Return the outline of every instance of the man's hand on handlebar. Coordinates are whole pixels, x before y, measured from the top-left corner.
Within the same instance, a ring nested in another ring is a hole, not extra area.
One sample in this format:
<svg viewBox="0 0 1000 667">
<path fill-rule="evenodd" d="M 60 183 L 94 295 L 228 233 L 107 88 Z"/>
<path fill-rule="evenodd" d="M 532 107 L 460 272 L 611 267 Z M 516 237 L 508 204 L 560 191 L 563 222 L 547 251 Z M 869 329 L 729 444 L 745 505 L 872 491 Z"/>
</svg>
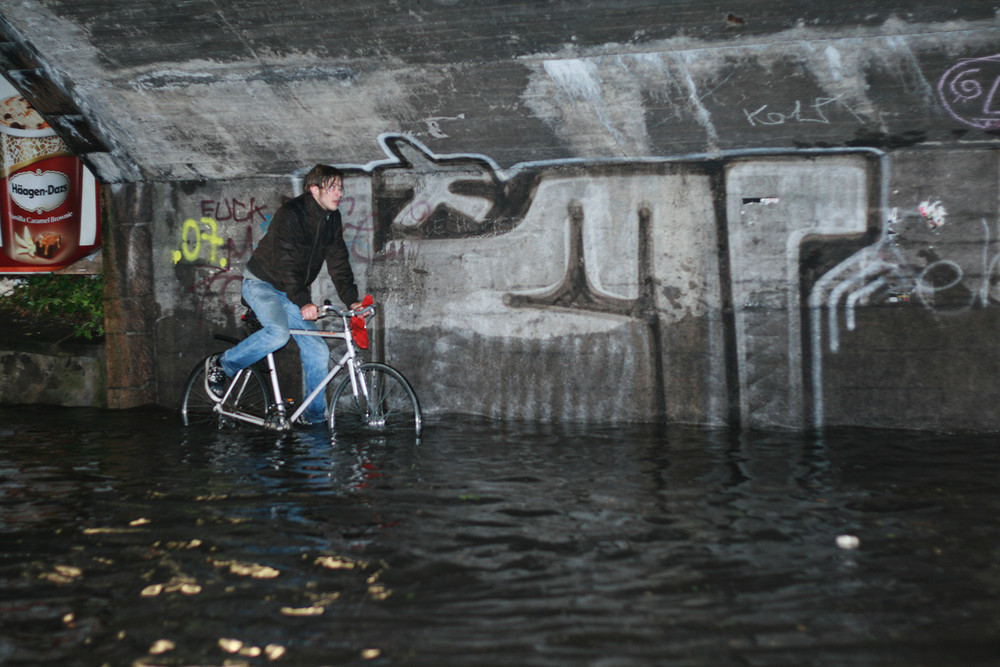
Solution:
<svg viewBox="0 0 1000 667">
<path fill-rule="evenodd" d="M 307 321 L 314 321 L 318 319 L 319 313 L 318 307 L 311 302 L 300 308 L 302 318 Z"/>
<path fill-rule="evenodd" d="M 315 321 L 321 316 L 320 307 L 314 304 L 310 303 L 300 308 L 303 319 L 307 321 Z M 353 302 L 350 307 L 350 311 L 360 311 L 364 306 L 362 302 Z M 322 314 L 325 315 L 328 309 L 334 309 L 329 303 L 322 308 Z"/>
</svg>

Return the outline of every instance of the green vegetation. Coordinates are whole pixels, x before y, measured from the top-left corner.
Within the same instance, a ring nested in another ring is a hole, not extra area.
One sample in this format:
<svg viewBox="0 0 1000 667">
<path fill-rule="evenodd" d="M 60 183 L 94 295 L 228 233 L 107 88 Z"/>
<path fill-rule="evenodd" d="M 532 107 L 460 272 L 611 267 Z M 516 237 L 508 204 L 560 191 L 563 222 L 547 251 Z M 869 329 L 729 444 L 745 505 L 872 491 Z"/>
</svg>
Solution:
<svg viewBox="0 0 1000 667">
<path fill-rule="evenodd" d="M 44 320 L 72 327 L 74 337 L 89 339 L 104 336 L 104 283 L 102 275 L 90 276 L 45 274 L 25 278 L 18 281 L 10 292 L 0 296 L 0 309 L 14 317 L 37 322 Z"/>
</svg>

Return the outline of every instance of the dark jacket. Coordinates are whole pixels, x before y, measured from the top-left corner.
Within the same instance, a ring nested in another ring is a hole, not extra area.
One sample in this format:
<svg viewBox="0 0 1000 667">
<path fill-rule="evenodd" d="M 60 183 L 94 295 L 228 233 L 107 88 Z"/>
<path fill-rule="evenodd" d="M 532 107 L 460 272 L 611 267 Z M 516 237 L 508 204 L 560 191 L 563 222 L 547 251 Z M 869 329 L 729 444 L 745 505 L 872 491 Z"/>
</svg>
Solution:
<svg viewBox="0 0 1000 667">
<path fill-rule="evenodd" d="M 308 191 L 282 205 L 273 216 L 268 228 L 247 264 L 247 268 L 256 276 L 283 291 L 300 308 L 312 302 L 310 286 L 317 276 L 325 259 L 329 274 L 341 300 L 348 306 L 358 301 L 358 290 L 349 260 L 349 253 L 343 237 L 343 230 L 339 211 L 325 211 Z"/>
</svg>

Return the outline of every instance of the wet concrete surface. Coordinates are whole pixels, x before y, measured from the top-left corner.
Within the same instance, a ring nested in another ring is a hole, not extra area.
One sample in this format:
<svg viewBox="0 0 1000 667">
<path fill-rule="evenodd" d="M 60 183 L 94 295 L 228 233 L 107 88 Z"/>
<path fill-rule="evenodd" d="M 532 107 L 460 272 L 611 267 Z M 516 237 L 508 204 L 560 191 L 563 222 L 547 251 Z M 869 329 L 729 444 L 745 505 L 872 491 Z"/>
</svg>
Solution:
<svg viewBox="0 0 1000 667">
<path fill-rule="evenodd" d="M 367 440 L 312 431 L 281 436 L 256 430 L 185 429 L 173 412 L 6 406 L 0 417 L 0 665 L 595 665 L 735 665 L 996 665 L 1000 654 L 1000 456 L 993 437 L 850 430 L 812 436 L 674 427 L 563 427 L 459 420 L 431 422 L 421 440 Z"/>
</svg>

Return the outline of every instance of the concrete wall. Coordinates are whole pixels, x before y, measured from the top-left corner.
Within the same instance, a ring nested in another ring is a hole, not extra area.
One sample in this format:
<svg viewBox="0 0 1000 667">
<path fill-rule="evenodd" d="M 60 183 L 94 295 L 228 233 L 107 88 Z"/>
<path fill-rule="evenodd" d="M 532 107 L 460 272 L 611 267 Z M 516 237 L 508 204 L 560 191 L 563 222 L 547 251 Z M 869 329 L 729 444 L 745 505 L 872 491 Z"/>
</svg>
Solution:
<svg viewBox="0 0 1000 667">
<path fill-rule="evenodd" d="M 320 160 L 341 165 L 350 173 L 342 206 L 358 279 L 383 304 L 379 353 L 411 377 L 429 413 L 465 412 L 507 418 L 611 421 L 662 419 L 698 423 L 797 428 L 840 424 L 937 429 L 1000 429 L 1000 416 L 992 408 L 1000 371 L 995 339 L 998 287 L 1000 29 L 991 3 L 899 3 L 898 12 L 860 1 L 820 7 L 812 21 L 796 20 L 816 3 L 766 3 L 767 11 L 728 17 L 700 35 L 686 14 L 667 30 L 663 5 L 625 1 L 604 19 L 597 4 L 548 3 L 570 32 L 556 30 L 549 14 L 535 25 L 536 3 L 487 3 L 473 16 L 463 2 L 388 11 L 377 28 L 360 21 L 325 50 L 303 57 L 291 37 L 274 52 L 254 48 L 251 62 L 235 47 L 206 71 L 170 61 L 170 43 L 143 51 L 135 73 L 123 66 L 128 48 L 106 47 L 114 91 L 122 132 L 107 139 L 152 178 L 116 186 L 111 235 L 121 329 L 108 335 L 123 366 L 108 378 L 124 405 L 143 398 L 175 405 L 190 366 L 215 347 L 212 331 L 236 332 L 241 268 L 283 197 L 294 195 L 294 170 Z M 137 181 L 132 170 L 94 152 L 89 161 L 111 181 Z M 497 32 L 504 40 L 458 39 L 457 24 L 473 35 Z M 79 6 L 89 30 L 101 12 L 89 2 Z M 264 100 L 296 100 L 280 118 Z M 239 44 L 257 44 L 252 15 Z M 703 13 L 703 3 L 677 3 L 677 8 Z"/>
<path fill-rule="evenodd" d="M 43 404 L 82 407 L 107 407 L 106 398 L 105 363 L 104 346 L 100 344 L 35 342 L 29 339 L 15 340 L 5 337 L 0 344 L 0 404 Z"/>
</svg>

